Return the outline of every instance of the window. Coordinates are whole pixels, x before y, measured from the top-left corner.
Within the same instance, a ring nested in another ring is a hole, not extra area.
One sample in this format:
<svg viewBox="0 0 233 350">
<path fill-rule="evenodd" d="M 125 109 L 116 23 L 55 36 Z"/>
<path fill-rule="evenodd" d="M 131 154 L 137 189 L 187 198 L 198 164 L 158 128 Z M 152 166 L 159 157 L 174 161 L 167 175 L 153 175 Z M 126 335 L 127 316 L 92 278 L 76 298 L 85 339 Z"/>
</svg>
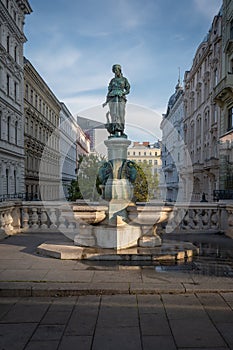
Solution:
<svg viewBox="0 0 233 350">
<path fill-rule="evenodd" d="M 17 53 L 18 49 L 17 48 L 17 44 L 14 49 L 14 58 L 17 63 Z"/>
<path fill-rule="evenodd" d="M 18 121 L 16 121 L 15 124 L 15 143 L 17 146 L 18 140 Z"/>
<path fill-rule="evenodd" d="M 29 88 L 27 84 L 26 83 L 25 90 L 25 97 L 27 101 L 29 98 Z"/>
<path fill-rule="evenodd" d="M 33 103 L 33 89 L 31 89 L 30 96 L 30 101 L 32 105 Z"/>
<path fill-rule="evenodd" d="M 9 171 L 10 170 L 6 169 L 6 194 L 9 194 Z"/>
<path fill-rule="evenodd" d="M 16 170 L 14 170 L 14 192 L 16 195 L 17 191 L 17 186 L 16 188 L 17 184 L 16 174 Z"/>
<path fill-rule="evenodd" d="M 10 94 L 10 77 L 7 73 L 7 96 L 11 95 Z"/>
<path fill-rule="evenodd" d="M 231 107 L 228 111 L 228 128 L 226 129 L 231 130 L 233 127 L 233 107 Z"/>
<path fill-rule="evenodd" d="M 8 34 L 7 39 L 7 49 L 6 47 L 8 54 L 10 51 L 10 38 Z"/>
<path fill-rule="evenodd" d="M 10 141 L 10 117 L 8 117 L 7 122 L 7 139 L 9 143 Z"/>
<path fill-rule="evenodd" d="M 17 88 L 17 84 L 15 81 L 14 86 L 14 100 L 17 101 L 17 92 L 18 86 Z"/>
<path fill-rule="evenodd" d="M 233 39 L 233 20 L 231 20 L 230 25 L 230 39 Z"/>
</svg>

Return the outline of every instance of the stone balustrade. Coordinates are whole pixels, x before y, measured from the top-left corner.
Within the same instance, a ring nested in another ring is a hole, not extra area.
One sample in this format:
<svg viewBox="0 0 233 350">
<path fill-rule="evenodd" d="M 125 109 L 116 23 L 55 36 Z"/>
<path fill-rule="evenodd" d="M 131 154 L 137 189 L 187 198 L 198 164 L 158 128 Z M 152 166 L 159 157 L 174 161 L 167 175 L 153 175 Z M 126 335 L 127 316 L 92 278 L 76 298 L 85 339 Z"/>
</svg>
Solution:
<svg viewBox="0 0 233 350">
<path fill-rule="evenodd" d="M 0 239 L 6 235 L 11 235 L 16 233 L 29 231 L 32 232 L 36 231 L 45 232 L 51 231 L 56 232 L 60 231 L 69 234 L 75 232 L 78 224 L 73 215 L 72 207 L 69 203 L 63 202 L 42 202 L 38 201 L 26 202 L 8 202 L 0 203 Z"/>
<path fill-rule="evenodd" d="M 63 232 L 69 236 L 77 233 L 79 224 L 73 213 L 73 205 L 77 205 L 77 203 L 57 202 L 47 202 L 33 201 L 31 202 L 17 201 L 0 203 L 0 238 L 10 235 L 28 231 L 33 232 L 37 231 L 44 232 Z M 217 203 L 194 203 L 181 203 L 174 205 L 166 227 L 166 232 L 174 232 L 178 233 L 185 232 L 195 232 L 199 233 L 214 232 L 223 232 L 233 239 L 233 203 L 229 204 Z"/>
<path fill-rule="evenodd" d="M 227 233 L 229 224 L 229 218 L 231 214 L 230 207 L 233 211 L 233 206 L 228 205 L 220 203 L 199 203 L 193 202 L 188 205 L 185 203 L 179 203 L 174 206 L 173 210 L 166 228 L 166 232 L 175 232 L 179 233 L 184 232 L 195 232 L 204 233 L 208 232 L 212 233 L 223 232 Z M 233 219 L 232 224 L 233 226 Z"/>
</svg>

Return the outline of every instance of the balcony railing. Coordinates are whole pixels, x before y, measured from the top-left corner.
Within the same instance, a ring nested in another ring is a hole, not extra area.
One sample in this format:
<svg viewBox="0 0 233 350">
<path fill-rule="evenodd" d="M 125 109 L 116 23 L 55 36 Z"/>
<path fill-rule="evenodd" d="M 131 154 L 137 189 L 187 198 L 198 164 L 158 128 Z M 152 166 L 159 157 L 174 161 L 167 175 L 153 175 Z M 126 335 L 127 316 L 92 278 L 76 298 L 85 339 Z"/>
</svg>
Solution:
<svg viewBox="0 0 233 350">
<path fill-rule="evenodd" d="M 215 201 L 222 200 L 233 200 L 233 190 L 214 190 L 213 193 L 213 198 Z"/>
</svg>

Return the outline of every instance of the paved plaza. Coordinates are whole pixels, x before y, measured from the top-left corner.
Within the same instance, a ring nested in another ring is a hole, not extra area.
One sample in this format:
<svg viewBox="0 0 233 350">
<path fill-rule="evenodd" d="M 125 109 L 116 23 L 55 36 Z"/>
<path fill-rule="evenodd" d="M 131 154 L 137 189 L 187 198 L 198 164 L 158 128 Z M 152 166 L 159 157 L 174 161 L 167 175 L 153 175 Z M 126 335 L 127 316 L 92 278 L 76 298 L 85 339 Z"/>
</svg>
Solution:
<svg viewBox="0 0 233 350">
<path fill-rule="evenodd" d="M 13 236 L 0 242 L 0 350 L 69 349 L 91 350 L 104 349 L 139 350 L 207 349 L 212 350 L 233 349 L 233 281 L 231 276 L 211 276 L 188 270 L 178 269 L 164 270 L 158 266 L 122 266 L 111 262 L 103 264 L 75 261 L 64 261 L 37 255 L 36 248 L 39 244 L 52 239 L 58 242 L 61 238 L 60 234 L 32 233 Z"/>
</svg>

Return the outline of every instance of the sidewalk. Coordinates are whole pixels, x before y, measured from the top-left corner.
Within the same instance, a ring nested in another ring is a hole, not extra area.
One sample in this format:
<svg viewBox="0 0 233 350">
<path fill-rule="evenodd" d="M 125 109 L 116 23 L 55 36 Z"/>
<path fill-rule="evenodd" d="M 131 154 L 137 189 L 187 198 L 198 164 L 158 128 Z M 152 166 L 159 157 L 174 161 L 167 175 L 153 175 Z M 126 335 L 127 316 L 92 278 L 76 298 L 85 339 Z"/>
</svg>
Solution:
<svg viewBox="0 0 233 350">
<path fill-rule="evenodd" d="M 228 277 L 210 277 L 196 274 L 191 271 L 177 271 L 163 272 L 151 266 L 119 266 L 109 261 L 105 266 L 101 264 L 76 261 L 64 261 L 45 257 L 35 254 L 36 247 L 44 241 L 62 239 L 59 234 L 41 234 L 36 233 L 13 236 L 0 243 L 0 350 L 77 350 L 156 350 L 203 350 L 233 350 L 233 279 Z"/>
<path fill-rule="evenodd" d="M 105 294 L 134 294 L 138 293 L 149 294 L 174 293 L 219 292 L 233 292 L 233 279 L 229 277 L 217 277 L 197 274 L 192 271 L 165 271 L 163 273 L 159 267 L 149 266 L 120 266 L 116 263 L 112 262 L 106 262 L 105 265 L 94 262 L 82 262 L 73 260 L 69 261 L 46 257 L 36 254 L 36 247 L 43 242 L 50 240 L 58 241 L 65 238 L 61 234 L 32 233 L 30 234 L 22 234 L 10 237 L 0 242 L 0 296 L 67 296 Z"/>
</svg>

